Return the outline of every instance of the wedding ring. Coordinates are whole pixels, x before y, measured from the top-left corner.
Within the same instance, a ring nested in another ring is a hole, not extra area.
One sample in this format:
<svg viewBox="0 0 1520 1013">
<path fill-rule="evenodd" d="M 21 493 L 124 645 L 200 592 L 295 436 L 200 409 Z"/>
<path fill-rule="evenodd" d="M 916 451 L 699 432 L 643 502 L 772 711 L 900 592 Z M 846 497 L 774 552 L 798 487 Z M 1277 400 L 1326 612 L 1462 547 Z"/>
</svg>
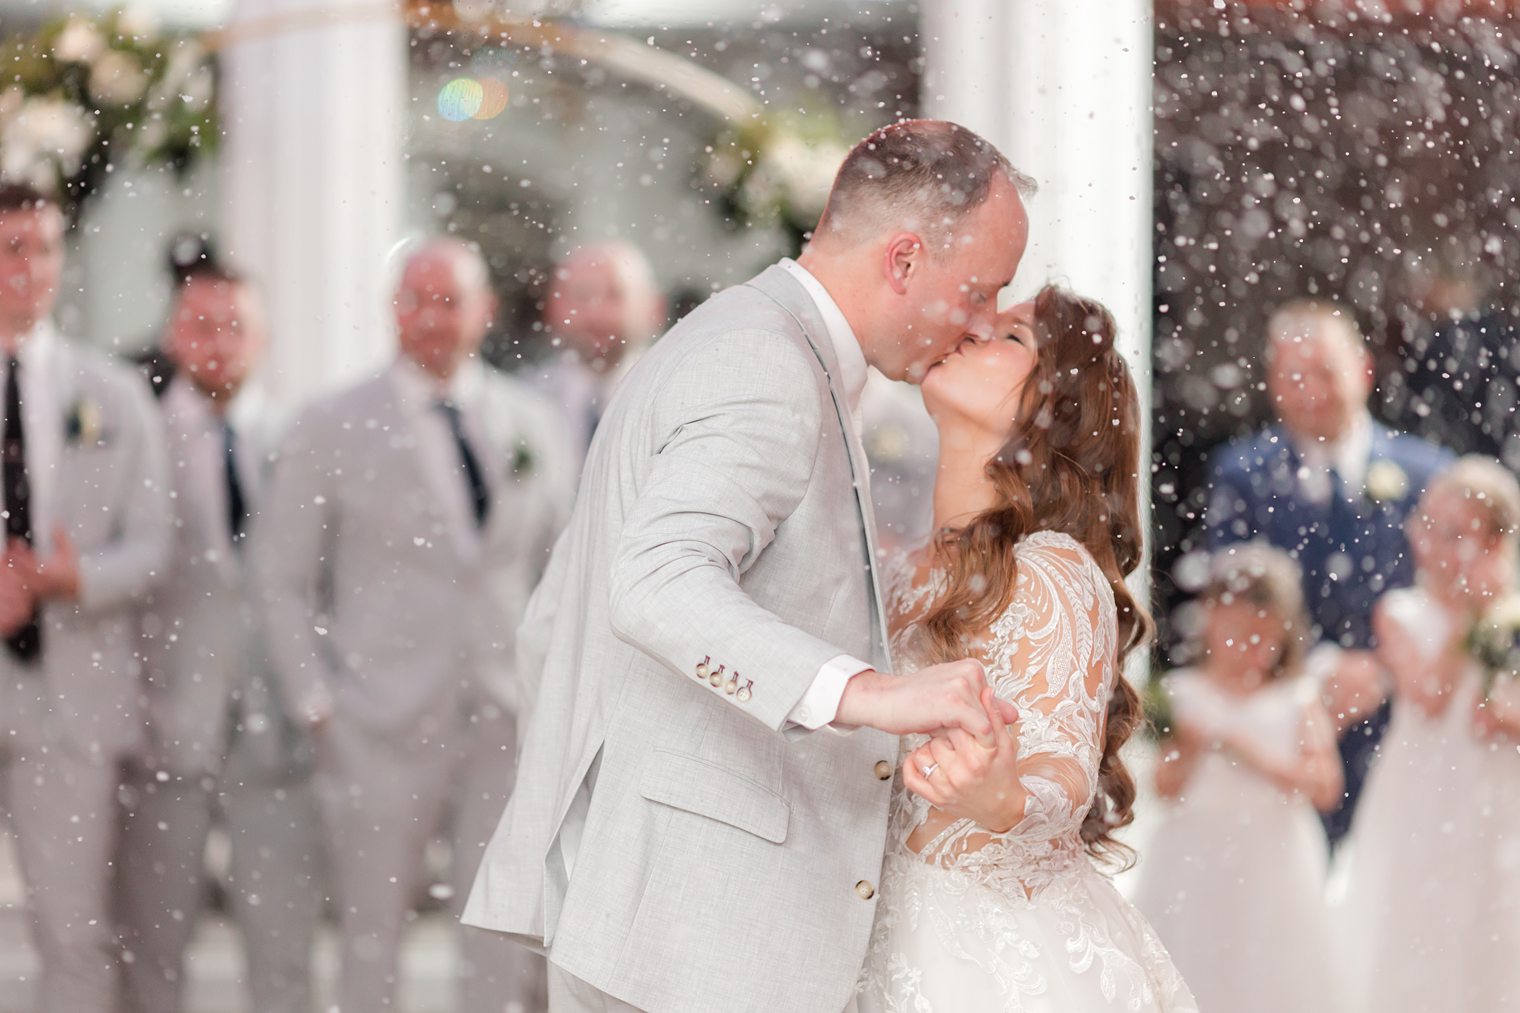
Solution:
<svg viewBox="0 0 1520 1013">
<path fill-rule="evenodd" d="M 939 764 L 937 763 L 931 763 L 920 768 L 922 774 L 926 779 L 932 777 L 934 773 L 938 768 Z"/>
</svg>

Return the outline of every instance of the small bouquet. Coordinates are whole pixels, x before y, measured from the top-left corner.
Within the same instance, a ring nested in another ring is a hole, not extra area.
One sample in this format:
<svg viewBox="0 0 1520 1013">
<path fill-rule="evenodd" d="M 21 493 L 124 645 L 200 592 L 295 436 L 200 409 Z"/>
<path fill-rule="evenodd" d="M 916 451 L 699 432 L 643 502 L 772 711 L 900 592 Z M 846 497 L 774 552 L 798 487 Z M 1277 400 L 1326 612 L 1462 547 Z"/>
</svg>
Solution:
<svg viewBox="0 0 1520 1013">
<path fill-rule="evenodd" d="M 1520 593 L 1512 593 L 1496 600 L 1477 619 L 1467 636 L 1466 649 L 1482 668 L 1483 699 L 1489 699 L 1500 677 L 1512 677 L 1520 673 Z"/>
</svg>

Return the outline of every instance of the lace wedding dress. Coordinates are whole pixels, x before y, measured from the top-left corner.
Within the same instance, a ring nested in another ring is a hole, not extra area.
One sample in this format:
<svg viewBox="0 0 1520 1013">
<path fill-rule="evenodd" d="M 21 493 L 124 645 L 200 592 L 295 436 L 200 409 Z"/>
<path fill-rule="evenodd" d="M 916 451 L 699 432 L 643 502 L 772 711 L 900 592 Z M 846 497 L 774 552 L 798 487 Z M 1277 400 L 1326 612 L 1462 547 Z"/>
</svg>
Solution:
<svg viewBox="0 0 1520 1013">
<path fill-rule="evenodd" d="M 916 853 L 908 839 L 932 814 L 926 802 L 904 791 L 898 774 L 877 918 L 859 990 L 859 1013 L 1107 1013 L 1111 1011 L 1195 1012 L 1197 1006 L 1162 945 L 1140 914 L 1120 896 L 1083 848 L 1079 829 L 1096 796 L 1104 714 L 1115 680 L 1116 607 L 1106 577 L 1081 545 L 1067 535 L 1044 531 L 1027 537 L 1017 549 L 1018 573 L 1015 599 L 981 645 L 967 645 L 983 662 L 997 694 L 1019 706 L 1021 782 L 1029 797 L 1024 818 L 1007 833 L 993 834 L 964 819 L 948 825 Z M 911 616 L 937 593 L 934 575 L 916 583 L 906 565 L 892 575 L 890 608 L 895 616 Z M 924 742 L 914 735 L 903 742 L 902 757 Z M 893 638 L 904 650 L 911 622 Z"/>
</svg>

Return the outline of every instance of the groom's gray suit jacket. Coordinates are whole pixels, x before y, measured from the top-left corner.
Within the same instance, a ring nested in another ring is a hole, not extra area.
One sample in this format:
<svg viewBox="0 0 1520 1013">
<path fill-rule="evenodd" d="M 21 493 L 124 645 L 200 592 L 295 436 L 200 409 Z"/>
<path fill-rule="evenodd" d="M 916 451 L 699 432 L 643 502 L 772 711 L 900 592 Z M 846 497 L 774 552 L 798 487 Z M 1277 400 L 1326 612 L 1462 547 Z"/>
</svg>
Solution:
<svg viewBox="0 0 1520 1013">
<path fill-rule="evenodd" d="M 670 330 L 620 386 L 593 444 L 575 511 L 526 616 L 519 646 L 533 704 L 515 793 L 483 861 L 463 920 L 547 946 L 554 963 L 607 993 L 654 1013 L 844 1010 L 866 949 L 881 864 L 896 738 L 871 730 L 801 732 L 786 719 L 824 664 L 844 652 L 887 668 L 885 627 L 875 578 L 865 456 L 850 425 L 835 355 L 815 304 L 799 282 L 780 266 L 716 296 Z M 695 675 L 700 664 L 722 673 L 716 685 Z"/>
</svg>

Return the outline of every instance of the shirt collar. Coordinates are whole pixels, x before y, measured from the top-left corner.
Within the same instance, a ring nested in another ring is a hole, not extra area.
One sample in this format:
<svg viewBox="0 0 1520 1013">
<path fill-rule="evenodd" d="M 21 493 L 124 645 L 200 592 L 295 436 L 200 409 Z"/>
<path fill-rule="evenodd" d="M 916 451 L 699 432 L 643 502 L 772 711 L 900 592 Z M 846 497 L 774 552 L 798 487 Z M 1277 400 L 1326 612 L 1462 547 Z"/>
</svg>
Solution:
<svg viewBox="0 0 1520 1013">
<path fill-rule="evenodd" d="M 409 358 L 402 355 L 397 357 L 391 371 L 404 407 L 413 412 L 427 411 L 442 400 L 463 408 L 473 401 L 484 381 L 483 368 L 476 358 L 465 362 L 448 381 L 441 381 L 425 371 Z"/>
<path fill-rule="evenodd" d="M 838 380 L 852 412 L 859 410 L 862 396 L 868 377 L 868 365 L 858 340 L 842 311 L 823 285 L 817 278 L 793 259 L 784 258 L 780 265 L 794 276 L 806 290 L 818 309 L 839 364 L 840 375 Z"/>
<path fill-rule="evenodd" d="M 23 370 L 23 375 L 35 375 L 44 372 L 51 362 L 54 347 L 58 339 L 56 329 L 51 320 L 45 318 L 37 322 L 27 338 L 22 344 L 17 354 Z"/>
<path fill-rule="evenodd" d="M 1371 452 L 1372 434 L 1372 423 L 1368 414 L 1364 411 L 1356 414 L 1347 430 L 1336 441 L 1293 441 L 1300 457 L 1306 464 L 1324 469 L 1333 468 L 1345 479 L 1349 481 L 1358 479 L 1364 470 Z"/>
<path fill-rule="evenodd" d="M 218 413 L 211 399 L 180 371 L 171 380 L 164 394 L 164 401 L 179 415 L 198 426 L 208 429 L 219 429 L 224 420 L 240 435 L 254 425 L 266 406 L 264 398 L 255 384 L 246 384 L 231 401 L 225 413 Z"/>
</svg>

